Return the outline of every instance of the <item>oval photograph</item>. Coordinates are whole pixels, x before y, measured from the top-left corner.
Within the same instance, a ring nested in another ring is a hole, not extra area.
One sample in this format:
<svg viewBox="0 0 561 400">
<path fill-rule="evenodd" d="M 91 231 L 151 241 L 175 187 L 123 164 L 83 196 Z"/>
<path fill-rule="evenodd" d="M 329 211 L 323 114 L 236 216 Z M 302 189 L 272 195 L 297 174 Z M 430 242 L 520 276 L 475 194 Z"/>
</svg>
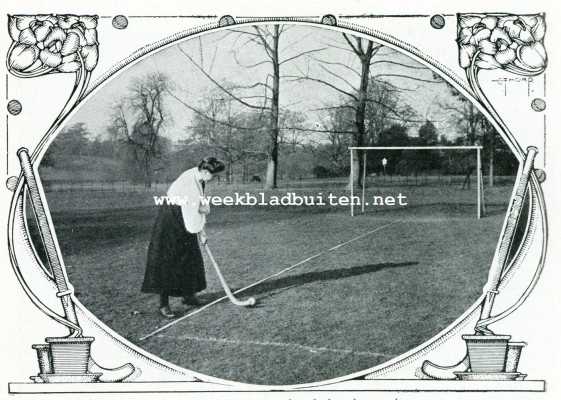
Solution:
<svg viewBox="0 0 561 400">
<path fill-rule="evenodd" d="M 201 374 L 238 382 L 269 385 L 293 385 L 338 378 L 379 365 L 412 350 L 444 330 L 473 305 L 482 294 L 516 176 L 518 161 L 489 121 L 444 78 L 398 50 L 348 32 L 305 25 L 273 24 L 235 26 L 183 40 L 150 54 L 119 72 L 86 98 L 50 144 L 40 163 L 39 172 L 69 277 L 78 298 L 99 320 L 134 344 L 166 361 Z"/>
</svg>

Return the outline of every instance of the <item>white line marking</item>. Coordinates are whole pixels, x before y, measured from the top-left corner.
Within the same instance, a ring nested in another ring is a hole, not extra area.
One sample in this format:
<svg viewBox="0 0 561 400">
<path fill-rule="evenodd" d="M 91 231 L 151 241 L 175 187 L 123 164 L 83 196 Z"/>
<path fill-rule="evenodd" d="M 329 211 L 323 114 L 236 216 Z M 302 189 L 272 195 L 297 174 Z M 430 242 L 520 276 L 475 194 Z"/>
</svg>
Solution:
<svg viewBox="0 0 561 400">
<path fill-rule="evenodd" d="M 267 346 L 289 348 L 293 348 L 313 353 L 329 352 L 367 356 L 392 358 L 397 355 L 383 353 L 364 351 L 357 351 L 350 349 L 335 349 L 324 347 L 316 347 L 293 343 L 263 341 L 243 341 L 224 338 L 202 337 L 184 335 L 177 337 L 171 337 L 172 339 L 183 340 L 188 340 L 200 342 L 207 342 L 236 345 Z M 161 334 L 156 337 L 170 338 L 164 334 Z"/>
<path fill-rule="evenodd" d="M 268 276 L 243 288 L 234 291 L 234 295 L 240 293 L 271 279 L 291 270 L 324 254 L 337 249 L 343 246 L 369 235 L 392 225 L 403 222 L 399 220 L 381 226 L 328 249 L 320 252 L 282 270 L 274 274 Z M 146 335 L 140 338 L 139 341 L 143 341 L 159 333 L 183 320 L 199 313 L 215 304 L 221 302 L 229 297 L 224 296 L 204 305 L 191 313 L 186 314 L 179 318 L 174 320 Z"/>
</svg>

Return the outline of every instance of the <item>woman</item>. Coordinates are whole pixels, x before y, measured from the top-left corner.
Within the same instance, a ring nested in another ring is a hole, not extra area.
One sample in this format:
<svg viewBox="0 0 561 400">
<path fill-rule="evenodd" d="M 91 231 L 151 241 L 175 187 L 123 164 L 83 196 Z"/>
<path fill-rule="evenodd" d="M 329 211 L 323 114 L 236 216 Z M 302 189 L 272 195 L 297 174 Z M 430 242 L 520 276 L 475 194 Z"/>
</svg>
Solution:
<svg viewBox="0 0 561 400">
<path fill-rule="evenodd" d="M 205 183 L 210 181 L 214 175 L 224 170 L 224 163 L 213 157 L 207 157 L 202 160 L 199 165 L 186 171 L 175 180 L 169 188 L 167 194 L 170 204 L 161 205 L 154 225 L 148 250 L 146 270 L 142 287 L 142 292 L 160 294 L 160 314 L 167 318 L 176 317 L 169 305 L 169 296 L 183 297 L 183 303 L 191 305 L 199 305 L 198 299 L 194 295 L 206 288 L 206 281 L 203 260 L 197 237 L 199 233 L 202 244 L 206 244 L 206 236 L 204 232 L 204 227 L 209 209 L 208 203 L 200 202 L 204 194 Z"/>
</svg>

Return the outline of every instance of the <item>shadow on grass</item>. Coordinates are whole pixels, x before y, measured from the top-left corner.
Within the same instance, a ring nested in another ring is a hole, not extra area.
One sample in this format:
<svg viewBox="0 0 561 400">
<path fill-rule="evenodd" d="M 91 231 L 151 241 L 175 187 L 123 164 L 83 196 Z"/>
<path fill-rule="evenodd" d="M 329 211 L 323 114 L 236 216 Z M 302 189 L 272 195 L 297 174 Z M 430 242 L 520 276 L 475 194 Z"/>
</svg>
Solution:
<svg viewBox="0 0 561 400">
<path fill-rule="evenodd" d="M 279 293 L 280 291 L 310 283 L 317 282 L 337 280 L 360 275 L 378 272 L 385 269 L 392 268 L 406 267 L 420 264 L 417 262 L 403 262 L 401 263 L 388 263 L 370 264 L 346 268 L 309 272 L 297 275 L 288 276 L 277 279 L 264 282 L 241 293 L 244 298 L 248 296 L 257 296 L 261 298 L 271 297 Z M 214 300 L 223 296 L 225 292 L 222 291 L 218 292 L 214 292 L 203 295 L 205 302 L 209 302 Z M 231 288 L 233 292 L 238 289 Z"/>
</svg>

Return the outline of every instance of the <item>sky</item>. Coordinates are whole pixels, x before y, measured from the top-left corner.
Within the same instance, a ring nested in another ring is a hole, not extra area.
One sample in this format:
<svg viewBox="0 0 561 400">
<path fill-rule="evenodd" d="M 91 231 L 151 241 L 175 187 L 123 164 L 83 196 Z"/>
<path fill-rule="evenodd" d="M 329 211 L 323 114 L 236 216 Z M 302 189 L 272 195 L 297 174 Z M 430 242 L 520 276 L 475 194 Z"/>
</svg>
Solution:
<svg viewBox="0 0 561 400">
<path fill-rule="evenodd" d="M 171 78 L 173 94 L 194 107 L 207 98 L 209 92 L 218 90 L 216 85 L 203 74 L 184 53 L 188 54 L 218 82 L 226 81 L 241 85 L 249 85 L 266 80 L 267 75 L 271 73 L 271 63 L 260 63 L 266 59 L 263 47 L 247 41 L 254 32 L 249 26 L 243 31 L 222 31 L 209 33 L 195 38 L 184 40 L 173 46 L 157 52 L 140 61 L 108 82 L 82 105 L 69 123 L 85 122 L 93 137 L 104 136 L 110 121 L 111 110 L 115 103 L 126 96 L 132 81 L 154 72 L 161 72 Z M 341 33 L 321 28 L 297 25 L 285 25 L 279 47 L 282 60 L 289 60 L 281 65 L 281 76 L 300 76 L 304 74 L 331 82 L 342 90 L 350 91 L 359 84 L 358 77 L 353 70 L 359 70 L 359 61 L 346 42 Z M 454 101 L 446 83 L 428 83 L 406 78 L 385 76 L 388 81 L 405 89 L 400 95 L 403 102 L 410 105 L 417 113 L 419 120 L 429 119 L 435 122 L 440 134 L 451 137 L 455 135 L 455 130 L 446 113 L 439 108 L 439 104 Z M 312 126 L 320 123 L 326 113 L 315 111 L 319 108 L 340 103 L 342 94 L 326 85 L 311 81 L 292 81 L 288 78 L 281 80 L 280 108 L 303 112 Z M 396 74 L 433 80 L 431 71 L 417 69 L 421 65 L 407 56 L 383 47 L 376 56 L 375 61 L 391 61 L 378 63 L 372 67 L 372 74 Z M 190 133 L 185 127 L 192 125 L 194 113 L 168 94 L 165 100 L 165 107 L 171 119 L 164 126 L 163 135 L 175 141 L 186 139 Z M 416 68 L 405 68 L 390 62 L 404 63 Z M 419 125 L 410 127 L 410 135 L 415 135 Z M 253 91 L 247 95 L 263 94 Z M 256 99 L 249 99 L 248 102 L 257 103 Z M 260 64 L 250 69 L 246 66 Z M 290 60 L 301 53 L 305 54 Z M 325 60 L 328 64 L 318 62 Z"/>
</svg>

